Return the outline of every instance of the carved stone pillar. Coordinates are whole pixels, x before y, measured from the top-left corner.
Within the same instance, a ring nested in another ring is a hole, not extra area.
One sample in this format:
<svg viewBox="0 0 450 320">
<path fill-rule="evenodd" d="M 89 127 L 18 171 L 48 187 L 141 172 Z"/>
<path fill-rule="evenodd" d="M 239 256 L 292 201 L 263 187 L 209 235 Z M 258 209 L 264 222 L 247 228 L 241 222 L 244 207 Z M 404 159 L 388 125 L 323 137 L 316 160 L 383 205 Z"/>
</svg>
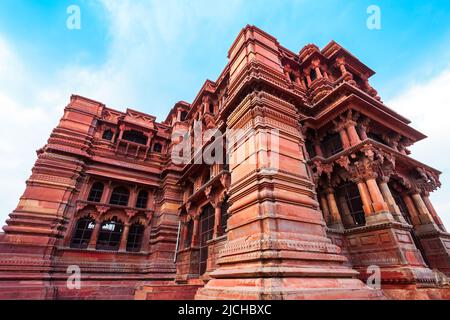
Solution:
<svg viewBox="0 0 450 320">
<path fill-rule="evenodd" d="M 353 146 L 359 144 L 361 141 L 356 129 L 356 124 L 354 121 L 350 121 L 347 125 L 347 131 L 350 142 L 350 145 Z"/>
<path fill-rule="evenodd" d="M 112 191 L 112 186 L 111 182 L 105 184 L 103 193 L 101 199 L 100 203 L 109 203 L 109 201 Z"/>
<path fill-rule="evenodd" d="M 314 140 L 314 149 L 316 153 L 317 156 L 323 157 L 323 153 L 320 145 L 320 141 L 316 140 L 315 142 Z"/>
<path fill-rule="evenodd" d="M 317 78 L 319 79 L 323 78 L 320 68 L 318 66 L 314 68 L 316 69 L 315 70 Z"/>
<path fill-rule="evenodd" d="M 331 223 L 329 207 L 328 206 L 327 198 L 325 194 L 321 194 L 319 197 L 322 211 L 324 219 L 327 224 Z"/>
<path fill-rule="evenodd" d="M 92 234 L 91 237 L 88 248 L 89 249 L 95 250 L 101 225 L 102 224 L 100 219 L 96 219 L 95 224 L 95 226 Z"/>
<path fill-rule="evenodd" d="M 431 202 L 429 198 L 429 197 L 428 193 L 424 193 L 426 194 L 422 195 L 423 202 L 424 202 L 429 212 L 433 218 L 435 222 L 440 228 L 442 231 L 446 232 L 446 229 L 442 221 L 438 215 Z"/>
<path fill-rule="evenodd" d="M 410 195 L 406 193 L 402 195 L 403 200 L 407 208 L 409 214 L 411 218 L 412 224 L 415 226 L 420 225 L 419 214 Z"/>
<path fill-rule="evenodd" d="M 411 195 L 411 197 L 417 209 L 419 219 L 422 225 L 432 224 L 436 224 L 435 223 L 423 200 L 420 194 L 421 193 L 416 192 Z"/>
<path fill-rule="evenodd" d="M 220 202 L 216 204 L 215 209 L 215 216 L 214 225 L 213 238 L 216 238 L 220 236 L 222 232 L 221 219 L 221 203 Z"/>
<path fill-rule="evenodd" d="M 121 252 L 126 252 L 127 243 L 130 226 L 129 222 L 124 225 L 124 228 L 121 239 L 119 250 Z"/>
<path fill-rule="evenodd" d="M 343 226 L 339 210 L 336 201 L 333 189 L 330 188 L 326 190 L 327 202 L 331 217 L 331 222 L 330 227 L 339 229 L 343 229 Z"/>
<path fill-rule="evenodd" d="M 388 221 L 393 221 L 394 219 L 392 215 L 389 211 L 388 204 L 385 202 L 376 180 L 376 176 L 372 176 L 366 179 L 366 184 L 368 188 L 369 193 L 372 200 L 372 206 L 374 210 L 374 214 L 370 215 L 366 218 L 366 223 L 369 224 Z"/>
<path fill-rule="evenodd" d="M 370 195 L 368 191 L 366 183 L 362 180 L 358 180 L 357 182 L 357 186 L 360 194 L 363 205 L 363 209 L 366 217 L 369 216 L 373 214 L 373 209 L 371 200 Z"/>
<path fill-rule="evenodd" d="M 144 232 L 142 243 L 142 251 L 147 252 L 149 252 L 150 241 L 151 227 L 151 222 L 149 222 L 146 226 Z"/>
<path fill-rule="evenodd" d="M 311 78 L 309 74 L 308 73 L 304 76 L 306 76 L 308 88 L 310 86 L 312 81 L 311 82 Z"/>
<path fill-rule="evenodd" d="M 342 219 L 345 227 L 350 227 L 350 228 L 355 226 L 355 223 L 352 216 L 351 215 L 350 210 L 348 206 L 347 202 L 344 196 L 339 196 L 338 199 L 339 206 L 341 209 Z"/>
<path fill-rule="evenodd" d="M 393 197 L 389 187 L 387 183 L 389 180 L 389 178 L 385 177 L 379 182 L 379 186 L 384 199 L 388 205 L 390 210 L 392 214 L 396 220 L 402 223 L 406 223 L 406 221 L 403 216 L 400 210 Z"/>
<path fill-rule="evenodd" d="M 350 141 L 346 130 L 344 129 L 346 128 L 340 128 L 338 132 L 339 132 L 341 139 L 344 150 L 345 149 L 349 148 L 351 145 L 350 146 Z"/>
<path fill-rule="evenodd" d="M 385 201 L 379 188 L 375 177 L 371 177 L 366 180 L 366 182 L 367 186 L 373 203 L 372 203 L 374 210 L 375 213 L 382 212 L 389 212 L 388 207 Z"/>
<path fill-rule="evenodd" d="M 192 236 L 191 247 L 197 247 L 199 244 L 199 219 L 200 219 L 199 215 L 198 215 L 193 218 L 193 231 Z"/>
</svg>

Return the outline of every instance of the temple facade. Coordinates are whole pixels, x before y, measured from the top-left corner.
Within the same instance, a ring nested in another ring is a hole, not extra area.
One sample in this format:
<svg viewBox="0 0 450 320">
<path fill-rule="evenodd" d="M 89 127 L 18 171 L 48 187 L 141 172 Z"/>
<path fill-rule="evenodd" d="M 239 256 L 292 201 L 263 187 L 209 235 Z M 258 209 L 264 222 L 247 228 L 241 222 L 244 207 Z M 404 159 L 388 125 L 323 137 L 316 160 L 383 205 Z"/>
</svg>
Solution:
<svg viewBox="0 0 450 320">
<path fill-rule="evenodd" d="M 59 123 L 43 148 L 37 151 L 37 159 L 18 206 L 10 215 L 0 235 L 0 299 L 450 299 L 450 236 L 429 199 L 429 194 L 440 186 L 439 171 L 412 158 L 408 147 L 426 137 L 410 126 L 410 122 L 384 104 L 368 80 L 375 72 L 333 40 L 323 50 L 312 44 L 306 46 L 297 54 L 285 48 L 272 36 L 253 26 L 245 26 L 228 51 L 228 64 L 216 81 L 206 81 L 193 102 L 177 102 L 163 122 L 157 122 L 155 117 L 135 110 L 116 111 L 99 102 L 73 95 Z M 80 279 L 79 286 L 70 286 L 72 279 Z"/>
</svg>

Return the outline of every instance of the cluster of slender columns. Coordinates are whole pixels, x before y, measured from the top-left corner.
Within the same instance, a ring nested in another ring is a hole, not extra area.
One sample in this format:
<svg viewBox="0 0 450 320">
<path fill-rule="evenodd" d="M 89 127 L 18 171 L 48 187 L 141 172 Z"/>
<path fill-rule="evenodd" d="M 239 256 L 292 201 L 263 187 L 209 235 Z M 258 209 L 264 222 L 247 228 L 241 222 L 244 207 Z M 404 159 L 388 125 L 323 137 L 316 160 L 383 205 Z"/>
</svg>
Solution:
<svg viewBox="0 0 450 320">
<path fill-rule="evenodd" d="M 200 242 L 200 234 L 199 236 L 200 228 L 200 220 L 201 210 L 203 207 L 198 209 L 199 211 L 191 215 L 193 223 L 192 230 L 192 237 L 190 243 L 190 247 L 195 247 L 199 246 Z M 222 235 L 222 203 L 220 202 L 214 205 L 214 220 L 213 235 L 213 239 L 218 237 Z M 181 237 L 182 243 L 186 243 L 188 235 L 188 230 L 189 226 L 187 223 L 183 223 L 183 228 L 181 232 Z"/>
<path fill-rule="evenodd" d="M 388 186 L 389 179 L 385 177 L 377 180 L 375 175 L 369 176 L 356 181 L 367 223 L 373 223 L 379 221 L 376 217 L 378 214 L 385 213 L 381 219 L 394 220 L 403 223 L 407 223 Z M 406 206 L 412 222 L 415 226 L 419 225 L 434 224 L 443 231 L 446 231 L 444 226 L 441 220 L 438 216 L 429 198 L 427 193 L 422 194 L 418 191 L 413 193 L 404 193 L 402 197 Z M 344 222 L 347 226 L 353 224 L 345 198 L 341 197 L 337 198 L 333 188 L 329 187 L 324 192 L 320 194 L 319 199 L 325 220 L 330 227 L 341 228 Z M 375 219 L 371 219 L 372 215 Z"/>
</svg>

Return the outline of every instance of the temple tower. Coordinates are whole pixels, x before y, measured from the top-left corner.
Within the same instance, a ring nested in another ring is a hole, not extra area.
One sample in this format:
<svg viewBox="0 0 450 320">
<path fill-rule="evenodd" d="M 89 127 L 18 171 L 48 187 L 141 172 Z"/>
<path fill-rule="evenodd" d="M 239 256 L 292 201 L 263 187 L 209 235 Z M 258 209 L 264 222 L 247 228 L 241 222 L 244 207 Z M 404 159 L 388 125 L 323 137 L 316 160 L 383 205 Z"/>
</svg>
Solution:
<svg viewBox="0 0 450 320">
<path fill-rule="evenodd" d="M 229 146 L 231 179 L 230 202 L 227 238 L 224 248 L 219 255 L 219 268 L 210 273 L 211 280 L 196 295 L 196 299 L 320 299 L 381 298 L 381 291 L 370 289 L 356 277 L 357 272 L 345 265 L 346 259 L 339 248 L 327 238 L 325 224 L 317 201 L 312 178 L 306 164 L 304 140 L 299 124 L 300 118 L 296 105 L 303 103 L 301 93 L 305 91 L 299 83 L 290 83 L 285 76 L 280 58 L 279 45 L 274 38 L 254 27 L 247 27 L 240 34 L 229 52 L 230 66 L 229 94 L 227 103 L 222 112 L 233 142 Z"/>
</svg>

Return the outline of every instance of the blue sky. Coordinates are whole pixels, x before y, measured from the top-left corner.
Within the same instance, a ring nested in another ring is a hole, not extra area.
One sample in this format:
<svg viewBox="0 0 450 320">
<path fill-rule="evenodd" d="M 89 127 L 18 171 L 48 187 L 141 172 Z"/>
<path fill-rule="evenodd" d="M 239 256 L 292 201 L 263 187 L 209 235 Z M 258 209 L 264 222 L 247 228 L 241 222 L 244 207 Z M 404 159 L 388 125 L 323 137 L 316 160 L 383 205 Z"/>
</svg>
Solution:
<svg viewBox="0 0 450 320">
<path fill-rule="evenodd" d="M 450 1 L 397 1 L 362 0 L 296 1 L 236 0 L 215 2 L 199 0 L 184 1 L 54 0 L 0 0 L 0 104 L 4 113 L 10 120 L 1 129 L 0 158 L 0 221 L 4 220 L 17 203 L 36 157 L 34 151 L 44 144 L 51 130 L 55 126 L 70 95 L 76 93 L 101 101 L 112 107 L 123 110 L 128 107 L 154 114 L 161 122 L 175 102 L 181 100 L 192 101 L 206 78 L 215 79 L 226 64 L 228 49 L 242 27 L 248 24 L 254 24 L 278 38 L 279 43 L 297 53 L 306 43 L 314 43 L 323 48 L 331 39 L 338 42 L 378 73 L 370 81 L 387 104 L 413 120 L 413 125 L 431 137 L 414 148 L 413 156 L 442 170 L 444 187 L 432 197 L 450 229 L 450 184 L 448 158 L 450 151 L 445 115 L 450 115 L 450 65 Z M 67 7 L 74 4 L 81 8 L 81 30 L 70 30 L 66 28 Z M 378 5 L 381 10 L 381 30 L 369 30 L 366 26 L 368 5 Z M 443 114 L 436 119 L 432 114 Z M 15 137 L 14 141 L 3 137 Z"/>
</svg>

